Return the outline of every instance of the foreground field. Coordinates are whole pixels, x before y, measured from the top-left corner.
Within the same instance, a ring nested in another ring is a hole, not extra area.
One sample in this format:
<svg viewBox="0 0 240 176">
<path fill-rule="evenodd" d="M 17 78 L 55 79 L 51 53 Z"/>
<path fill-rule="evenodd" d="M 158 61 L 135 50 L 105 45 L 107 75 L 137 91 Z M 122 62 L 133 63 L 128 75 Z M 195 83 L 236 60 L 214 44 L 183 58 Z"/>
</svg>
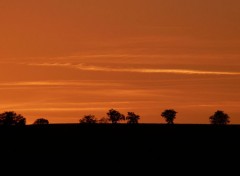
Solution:
<svg viewBox="0 0 240 176">
<path fill-rule="evenodd" d="M 101 149 L 106 150 L 116 148 L 116 150 L 131 150 L 146 149 L 148 148 L 161 150 L 162 149 L 170 150 L 172 148 L 173 151 L 180 149 L 193 148 L 199 145 L 203 147 L 216 146 L 220 146 L 226 143 L 227 144 L 235 147 L 238 143 L 238 139 L 240 134 L 240 126 L 238 125 L 217 126 L 211 125 L 174 125 L 152 124 L 139 124 L 135 125 L 119 124 L 115 125 L 111 124 L 95 124 L 91 125 L 79 124 L 54 124 L 50 125 L 30 125 L 23 127 L 0 127 L 0 133 L 2 144 L 13 146 L 26 147 L 30 146 L 50 150 L 61 150 L 65 148 L 71 148 L 72 150 L 83 149 L 90 150 L 94 148 L 93 153 Z M 127 146 L 136 147 L 132 149 Z"/>
<path fill-rule="evenodd" d="M 80 163 L 83 168 L 100 166 L 103 168 L 125 169 L 129 167 L 133 169 L 146 166 L 148 164 L 156 164 L 156 167 L 175 167 L 178 165 L 185 165 L 198 168 L 199 169 L 209 167 L 214 163 L 219 162 L 219 167 L 230 161 L 232 157 L 237 157 L 239 154 L 239 143 L 240 125 L 217 126 L 209 125 L 174 125 L 152 124 L 145 124 L 131 125 L 121 124 L 117 125 L 107 124 L 86 125 L 82 124 L 55 124 L 51 125 L 31 125 L 23 127 L 0 127 L 1 146 L 0 146 L 2 153 L 1 157 L 5 156 L 15 162 L 27 161 L 28 164 L 41 163 L 47 164 L 52 168 L 52 164 L 63 167 Z M 195 165 L 201 161 L 202 165 Z"/>
</svg>

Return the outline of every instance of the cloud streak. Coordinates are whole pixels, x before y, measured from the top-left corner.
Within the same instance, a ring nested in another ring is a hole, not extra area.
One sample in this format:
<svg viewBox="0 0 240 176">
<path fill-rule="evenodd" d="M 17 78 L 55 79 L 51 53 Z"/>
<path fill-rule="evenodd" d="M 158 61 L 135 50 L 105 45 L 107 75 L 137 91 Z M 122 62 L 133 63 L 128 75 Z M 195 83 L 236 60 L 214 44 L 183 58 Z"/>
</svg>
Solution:
<svg viewBox="0 0 240 176">
<path fill-rule="evenodd" d="M 24 81 L 22 82 L 0 82 L 0 86 L 104 86 L 109 85 L 114 86 L 118 86 L 121 84 L 113 83 L 99 82 L 81 81 L 82 82 L 74 81 Z"/>
<path fill-rule="evenodd" d="M 106 110 L 106 108 L 98 107 L 88 108 L 84 108 L 80 107 L 78 108 L 15 108 L 16 110 L 27 111 L 38 111 L 36 112 L 43 111 L 51 111 L 55 112 L 58 111 L 60 112 L 65 111 L 69 112 L 67 111 L 86 111 L 101 110 Z"/>
<path fill-rule="evenodd" d="M 77 67 L 81 70 L 96 71 L 119 72 L 126 72 L 143 73 L 159 73 L 176 74 L 185 74 L 192 75 L 190 74 L 205 75 L 240 75 L 240 72 L 229 72 L 211 71 L 191 70 L 185 69 L 155 69 L 137 68 L 109 68 L 105 67 L 87 66 L 79 66 Z"/>
<path fill-rule="evenodd" d="M 91 65 L 78 64 L 64 63 L 43 63 L 41 64 L 29 64 L 33 66 L 38 66 L 57 67 L 64 67 L 73 68 L 85 71 L 106 72 L 120 72 L 139 73 L 150 73 L 169 74 L 175 74 L 194 75 L 240 75 L 240 72 L 219 71 L 207 71 L 203 70 L 183 69 L 175 69 L 149 68 L 122 68 L 106 67 Z"/>
</svg>

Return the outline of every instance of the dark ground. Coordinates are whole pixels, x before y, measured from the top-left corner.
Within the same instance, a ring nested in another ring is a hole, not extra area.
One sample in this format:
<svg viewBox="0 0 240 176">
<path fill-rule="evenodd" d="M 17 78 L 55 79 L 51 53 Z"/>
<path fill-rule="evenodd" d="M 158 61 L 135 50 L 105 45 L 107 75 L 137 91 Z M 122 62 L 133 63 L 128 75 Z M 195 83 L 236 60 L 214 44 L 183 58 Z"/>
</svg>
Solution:
<svg viewBox="0 0 240 176">
<path fill-rule="evenodd" d="M 190 167 L 195 168 L 200 171 L 205 168 L 220 169 L 225 168 L 226 164 L 236 159 L 239 160 L 240 146 L 239 142 L 240 136 L 240 125 L 229 125 L 223 126 L 215 125 L 184 125 L 142 124 L 134 125 L 120 124 L 116 125 L 110 124 L 97 124 L 93 125 L 75 124 L 53 124 L 51 125 L 30 125 L 23 127 L 0 127 L 0 148 L 2 153 L 0 158 L 11 159 L 7 162 L 22 163 L 24 159 L 25 165 L 35 165 L 37 168 L 41 162 L 43 168 L 48 166 L 54 169 L 53 165 L 57 165 L 57 169 L 62 169 L 67 166 L 85 168 L 90 167 L 89 172 L 99 167 L 103 170 L 110 168 L 115 168 L 116 170 L 133 169 L 142 169 L 149 165 L 156 169 L 167 169 L 169 174 L 175 170 L 168 170 L 167 167 L 174 168 L 180 165 L 182 169 Z"/>
</svg>

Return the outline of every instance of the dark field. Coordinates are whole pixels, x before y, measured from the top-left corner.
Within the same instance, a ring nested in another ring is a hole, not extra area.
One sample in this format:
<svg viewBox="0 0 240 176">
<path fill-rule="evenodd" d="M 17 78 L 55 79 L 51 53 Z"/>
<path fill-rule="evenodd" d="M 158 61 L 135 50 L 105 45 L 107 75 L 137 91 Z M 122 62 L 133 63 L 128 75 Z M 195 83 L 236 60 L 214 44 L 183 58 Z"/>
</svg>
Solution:
<svg viewBox="0 0 240 176">
<path fill-rule="evenodd" d="M 149 124 L 128 125 L 126 124 L 95 124 L 91 125 L 79 124 L 52 124 L 48 125 L 28 125 L 24 127 L 0 127 L 1 147 L 6 146 L 6 147 L 17 146 L 24 148 L 34 148 L 48 151 L 53 153 L 59 150 L 66 152 L 65 150 L 72 149 L 68 152 L 76 152 L 82 150 L 90 151 L 96 153 L 106 152 L 115 148 L 117 154 L 117 151 L 124 151 L 128 152 L 132 151 L 151 150 L 148 152 L 163 152 L 166 150 L 170 150 L 177 153 L 183 150 L 193 149 L 201 146 L 202 149 L 206 149 L 211 147 L 220 147 L 221 145 L 232 146 L 230 147 L 238 146 L 240 134 L 240 125 L 228 125 L 224 126 L 218 125 L 177 125 Z"/>
<path fill-rule="evenodd" d="M 133 169 L 141 167 L 147 164 L 156 164 L 156 167 L 170 167 L 181 165 L 191 165 L 198 168 L 211 166 L 214 163 L 219 162 L 219 164 L 231 161 L 231 158 L 238 158 L 239 153 L 240 125 L 217 126 L 211 125 L 174 125 L 152 124 L 145 124 L 131 125 L 121 124 L 117 125 L 109 124 L 102 125 L 102 124 L 91 125 L 77 124 L 54 124 L 50 125 L 31 125 L 23 127 L 0 127 L 1 147 L 2 155 L 7 155 L 16 162 L 23 158 L 28 160 L 28 164 L 38 163 L 43 160 L 43 163 L 54 164 L 59 163 L 56 165 L 63 167 L 70 163 L 72 164 L 83 163 L 84 168 L 91 166 L 94 167 L 99 166 L 108 168 L 114 167 L 118 169 L 129 167 Z M 201 162 L 201 165 L 195 165 L 193 164 Z"/>
</svg>

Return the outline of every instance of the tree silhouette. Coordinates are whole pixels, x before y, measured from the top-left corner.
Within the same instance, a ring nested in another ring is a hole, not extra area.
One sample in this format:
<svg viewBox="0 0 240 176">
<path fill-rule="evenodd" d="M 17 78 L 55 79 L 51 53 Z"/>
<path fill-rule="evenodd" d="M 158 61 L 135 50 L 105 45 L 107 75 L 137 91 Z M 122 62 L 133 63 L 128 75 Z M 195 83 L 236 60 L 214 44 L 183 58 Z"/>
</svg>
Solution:
<svg viewBox="0 0 240 176">
<path fill-rule="evenodd" d="M 172 109 L 168 109 L 164 111 L 164 113 L 163 111 L 161 115 L 164 119 L 165 117 L 166 122 L 169 124 L 174 124 L 174 120 L 176 117 L 176 113 L 178 113 L 174 110 Z"/>
<path fill-rule="evenodd" d="M 24 125 L 26 124 L 26 118 L 25 118 L 20 114 L 16 114 L 15 112 L 11 111 L 7 112 L 5 112 L 1 114 L 0 115 L 0 125 L 5 125 L 7 126 L 16 125 L 14 126 L 21 125 L 19 126 Z"/>
<path fill-rule="evenodd" d="M 81 120 L 80 118 L 79 122 L 82 123 L 92 124 L 97 122 L 97 120 L 94 115 L 89 114 L 91 115 L 85 115 Z"/>
<path fill-rule="evenodd" d="M 36 125 L 45 125 L 49 124 L 49 121 L 47 119 L 43 118 L 39 118 L 38 120 L 37 118 L 33 124 Z"/>
<path fill-rule="evenodd" d="M 110 121 L 114 124 L 116 124 L 120 121 L 125 120 L 125 116 L 116 110 L 112 109 L 111 108 L 107 114 L 109 118 Z"/>
<path fill-rule="evenodd" d="M 222 111 L 219 110 L 215 112 L 214 115 L 210 116 L 209 119 L 211 124 L 221 124 L 225 125 L 231 122 L 230 121 L 229 119 L 231 118 L 227 115 L 229 114 L 227 114 Z"/>
<path fill-rule="evenodd" d="M 140 119 L 140 116 L 135 114 L 134 112 L 128 112 L 128 114 L 126 118 L 128 124 L 137 124 L 139 119 Z"/>
<path fill-rule="evenodd" d="M 109 123 L 109 119 L 105 117 L 103 117 L 99 119 L 98 122 L 98 123 L 105 124 Z"/>
</svg>

